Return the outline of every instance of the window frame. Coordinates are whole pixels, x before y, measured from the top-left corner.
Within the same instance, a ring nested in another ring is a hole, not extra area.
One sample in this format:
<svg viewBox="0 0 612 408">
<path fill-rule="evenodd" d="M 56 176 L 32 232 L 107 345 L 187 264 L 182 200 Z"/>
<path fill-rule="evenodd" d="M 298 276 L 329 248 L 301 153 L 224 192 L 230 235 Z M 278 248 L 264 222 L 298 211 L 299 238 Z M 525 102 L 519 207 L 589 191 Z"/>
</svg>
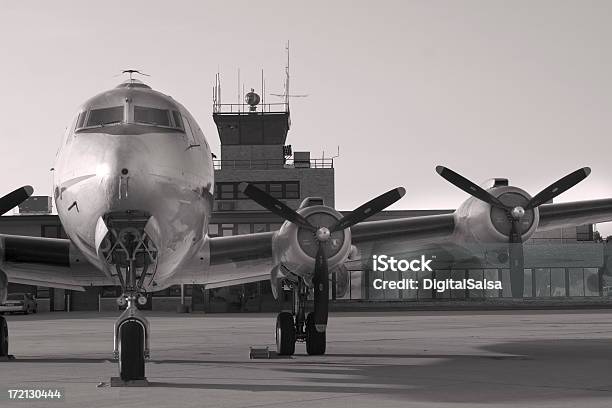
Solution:
<svg viewBox="0 0 612 408">
<path fill-rule="evenodd" d="M 100 128 L 108 126 L 113 126 L 120 125 L 126 123 L 126 121 L 124 105 L 118 105 L 114 106 L 102 107 L 91 109 L 86 110 L 86 117 L 84 121 L 84 126 L 76 129 L 77 130 L 89 129 L 96 128 Z M 103 124 L 90 125 L 89 123 L 91 116 L 92 112 L 96 111 L 105 110 L 116 109 L 121 107 L 122 120 L 118 122 L 114 122 Z"/>
<path fill-rule="evenodd" d="M 247 182 L 249 183 L 278 199 L 285 200 L 297 200 L 301 198 L 300 180 L 292 180 L 290 181 L 261 181 Z M 240 182 L 215 182 L 215 200 L 247 200 L 250 198 L 240 192 L 238 188 Z M 232 185 L 231 199 L 226 196 L 222 196 L 221 191 L 224 186 L 228 186 Z M 280 185 L 280 191 L 271 192 L 271 185 Z M 288 185 L 295 188 L 287 189 Z"/>
<path fill-rule="evenodd" d="M 168 109 L 159 108 L 148 106 L 144 106 L 133 104 L 131 108 L 132 110 L 132 118 L 133 124 L 155 127 L 164 128 L 175 129 L 173 126 L 173 120 L 170 108 Z M 156 110 L 165 112 L 168 121 L 168 125 L 157 124 L 153 123 L 139 122 L 136 119 L 136 108 L 147 110 Z"/>
</svg>

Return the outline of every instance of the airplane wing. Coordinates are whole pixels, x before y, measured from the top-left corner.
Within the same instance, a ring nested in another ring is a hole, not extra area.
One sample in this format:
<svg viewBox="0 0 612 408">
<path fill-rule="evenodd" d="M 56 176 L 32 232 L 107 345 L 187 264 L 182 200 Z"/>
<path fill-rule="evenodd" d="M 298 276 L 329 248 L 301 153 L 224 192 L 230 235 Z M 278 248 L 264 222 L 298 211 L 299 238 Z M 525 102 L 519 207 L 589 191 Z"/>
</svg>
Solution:
<svg viewBox="0 0 612 408">
<path fill-rule="evenodd" d="M 83 291 L 85 286 L 97 286 L 113 284 L 104 274 L 86 260 L 69 239 L 60 239 L 7 235 L 0 235 L 0 273 L 4 272 L 10 282 Z"/>
<path fill-rule="evenodd" d="M 209 238 L 207 246 L 199 258 L 199 266 L 193 264 L 188 267 L 186 273 L 181 273 L 181 281 L 185 283 L 201 283 L 209 287 L 218 287 L 269 279 L 271 271 L 274 267 L 272 242 L 275 232 Z M 352 241 L 364 258 L 373 253 L 389 253 L 394 254 L 430 250 L 440 253 L 447 247 L 457 247 L 452 238 L 460 221 L 453 212 L 447 214 L 420 216 L 405 218 L 363 222 L 351 227 Z M 574 227 L 586 224 L 612 221 L 612 199 L 605 199 L 541 205 L 539 231 L 545 231 L 562 228 Z M 360 261 L 347 261 L 348 268 L 361 266 Z M 206 269 L 206 259 L 211 261 Z"/>
<path fill-rule="evenodd" d="M 220 287 L 269 279 L 273 267 L 272 240 L 275 232 L 265 232 L 242 235 L 207 238 L 206 244 L 190 264 L 186 265 L 177 275 L 178 283 L 190 283 L 205 284 L 207 288 Z"/>
<path fill-rule="evenodd" d="M 270 279 L 270 273 L 275 266 L 272 243 L 275 232 L 208 238 L 207 244 L 194 261 L 180 272 L 177 277 L 180 283 L 196 283 L 205 284 L 207 288 L 211 288 Z M 454 214 L 444 214 L 391 220 L 364 222 L 352 228 L 353 242 L 357 247 L 373 243 L 382 244 L 390 244 L 402 247 L 417 244 L 422 245 L 435 242 L 440 242 L 451 235 L 454 230 Z"/>
<path fill-rule="evenodd" d="M 78 250 L 69 240 L 7 235 L 0 235 L 0 270 L 7 274 L 9 282 L 82 290 L 84 286 L 114 285 L 106 275 L 84 259 Z M 234 236 L 208 238 L 202 250 L 172 280 L 172 284 L 185 283 L 205 284 L 209 288 L 219 287 L 269 279 L 274 266 L 272 240 L 276 232 L 267 232 Z M 451 239 L 459 222 L 454 213 L 375 221 L 366 221 L 351 227 L 352 242 L 365 257 L 370 253 L 399 253 L 433 248 L 437 250 L 454 244 Z M 593 223 L 612 221 L 612 199 L 605 199 L 555 204 L 540 205 L 540 220 L 538 232 Z"/>
<path fill-rule="evenodd" d="M 540 212 L 540 218 L 538 231 L 547 231 L 561 228 L 574 227 L 587 224 L 592 224 L 612 221 L 612 199 L 593 200 L 543 205 L 539 206 Z"/>
</svg>

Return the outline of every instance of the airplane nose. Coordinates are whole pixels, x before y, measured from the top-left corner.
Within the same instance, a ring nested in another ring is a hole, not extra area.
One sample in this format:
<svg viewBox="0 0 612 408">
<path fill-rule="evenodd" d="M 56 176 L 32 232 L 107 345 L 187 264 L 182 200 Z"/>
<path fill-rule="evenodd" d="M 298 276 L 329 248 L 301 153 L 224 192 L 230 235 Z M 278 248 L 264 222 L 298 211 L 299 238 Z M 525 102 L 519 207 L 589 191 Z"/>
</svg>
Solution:
<svg viewBox="0 0 612 408">
<path fill-rule="evenodd" d="M 147 192 L 151 190 L 146 188 L 151 178 L 151 174 L 147 160 L 149 153 L 146 145 L 140 138 L 125 136 L 117 136 L 108 139 L 96 168 L 96 174 L 100 177 L 102 194 L 106 195 L 110 206 L 109 210 L 122 210 L 134 205 L 144 206 L 147 202 Z M 130 202 L 139 197 L 138 203 Z"/>
</svg>

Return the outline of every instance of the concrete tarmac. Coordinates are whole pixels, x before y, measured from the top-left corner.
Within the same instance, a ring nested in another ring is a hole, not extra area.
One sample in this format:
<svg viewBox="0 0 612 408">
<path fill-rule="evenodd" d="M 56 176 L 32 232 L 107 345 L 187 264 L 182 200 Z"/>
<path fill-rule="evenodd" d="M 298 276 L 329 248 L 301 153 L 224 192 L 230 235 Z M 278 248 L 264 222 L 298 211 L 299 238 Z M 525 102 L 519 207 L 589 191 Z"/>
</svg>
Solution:
<svg viewBox="0 0 612 408">
<path fill-rule="evenodd" d="M 53 313 L 7 317 L 11 336 L 10 350 L 17 360 L 0 362 L 0 406 L 39 407 L 342 407 L 608 407 L 612 406 L 612 310 L 571 311 L 412 312 L 336 313 L 329 317 L 327 356 L 306 356 L 304 344 L 298 344 L 294 357 L 252 360 L 248 357 L 250 345 L 268 345 L 274 350 L 274 314 L 195 314 L 151 313 L 152 341 L 151 361 L 147 365 L 147 375 L 151 385 L 146 388 L 110 388 L 110 376 L 117 376 L 117 365 L 112 359 L 112 328 L 116 315 L 91 312 Z M 6 390 L 10 388 L 62 388 L 66 394 L 63 401 L 7 401 Z"/>
</svg>

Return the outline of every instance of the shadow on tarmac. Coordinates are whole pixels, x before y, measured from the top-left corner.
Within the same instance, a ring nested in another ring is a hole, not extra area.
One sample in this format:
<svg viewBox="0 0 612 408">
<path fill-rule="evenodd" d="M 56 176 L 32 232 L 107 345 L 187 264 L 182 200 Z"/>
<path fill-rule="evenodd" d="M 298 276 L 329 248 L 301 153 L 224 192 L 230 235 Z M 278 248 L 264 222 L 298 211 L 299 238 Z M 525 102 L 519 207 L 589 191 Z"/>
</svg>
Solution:
<svg viewBox="0 0 612 408">
<path fill-rule="evenodd" d="M 479 403 L 524 402 L 531 401 L 550 401 L 578 398 L 612 398 L 612 382 L 609 374 L 612 357 L 612 342 L 608 339 L 571 339 L 499 343 L 481 348 L 497 355 L 411 354 L 330 354 L 323 357 L 307 357 L 311 361 L 301 361 L 300 356 L 295 356 L 289 365 L 275 364 L 271 367 L 266 364 L 266 368 L 285 374 L 288 381 L 307 383 L 287 385 L 284 381 L 278 384 L 235 384 L 151 382 L 151 387 L 182 388 L 263 392 L 286 391 L 384 395 L 393 398 L 434 402 Z M 169 363 L 223 364 L 244 366 L 245 362 L 227 361 L 157 360 L 158 364 Z M 381 364 L 367 359 L 393 359 L 393 363 Z M 355 361 L 333 361 L 335 358 L 354 358 Z M 431 364 L 423 363 L 425 359 L 432 359 Z M 271 361 L 255 360 L 257 364 Z"/>
<path fill-rule="evenodd" d="M 489 403 L 540 401 L 554 402 L 569 399 L 593 399 L 612 398 L 612 381 L 610 377 L 610 363 L 612 359 L 612 340 L 601 338 L 505 342 L 481 347 L 483 351 L 494 354 L 410 354 L 393 353 L 385 354 L 331 354 L 315 357 L 296 355 L 284 362 L 276 359 L 265 360 L 225 361 L 210 359 L 168 360 L 150 360 L 154 364 L 193 364 L 217 366 L 221 364 L 231 369 L 267 370 L 260 377 L 270 376 L 270 371 L 280 374 L 285 380 L 263 384 L 218 383 L 213 377 L 206 382 L 150 382 L 150 386 L 162 388 L 181 388 L 262 392 L 307 392 L 384 395 L 389 398 L 434 402 Z M 106 358 L 18 358 L 5 364 L 22 363 L 105 363 L 114 361 Z"/>
</svg>

